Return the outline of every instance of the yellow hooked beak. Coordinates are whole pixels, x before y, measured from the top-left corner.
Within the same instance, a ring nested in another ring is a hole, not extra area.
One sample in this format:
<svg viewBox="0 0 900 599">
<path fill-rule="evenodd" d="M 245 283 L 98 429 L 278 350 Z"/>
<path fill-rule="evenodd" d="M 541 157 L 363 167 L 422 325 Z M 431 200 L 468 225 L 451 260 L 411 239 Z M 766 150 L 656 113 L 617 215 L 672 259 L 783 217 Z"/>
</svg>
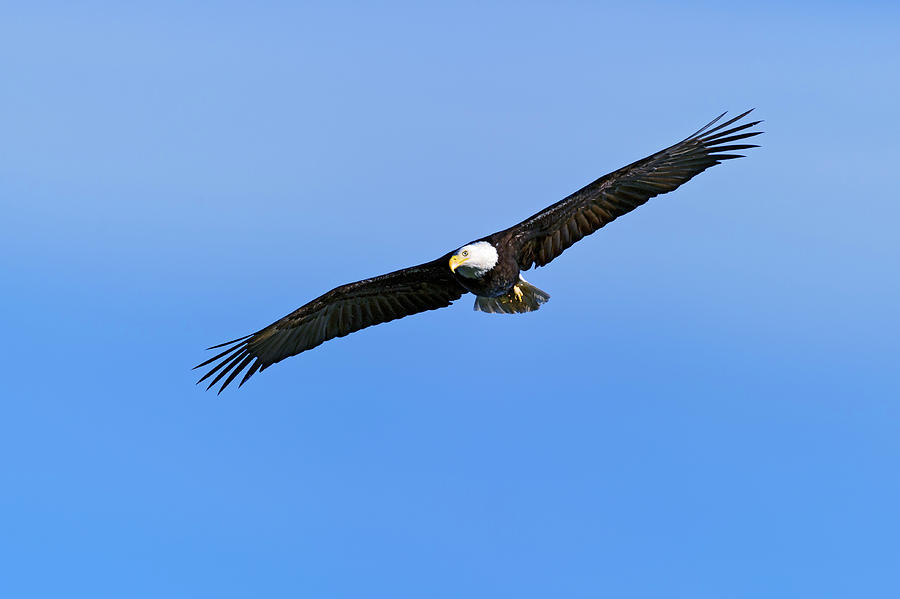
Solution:
<svg viewBox="0 0 900 599">
<path fill-rule="evenodd" d="M 449 261 L 449 265 L 451 272 L 455 272 L 459 265 L 465 262 L 470 258 L 466 257 L 462 257 L 459 255 L 453 255 Z"/>
</svg>

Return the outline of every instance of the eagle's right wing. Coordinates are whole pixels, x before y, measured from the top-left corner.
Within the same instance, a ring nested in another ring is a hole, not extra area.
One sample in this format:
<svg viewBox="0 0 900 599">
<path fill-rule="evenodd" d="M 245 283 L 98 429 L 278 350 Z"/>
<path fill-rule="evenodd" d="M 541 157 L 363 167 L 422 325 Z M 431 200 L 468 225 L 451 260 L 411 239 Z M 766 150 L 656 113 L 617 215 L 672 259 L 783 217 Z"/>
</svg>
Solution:
<svg viewBox="0 0 900 599">
<path fill-rule="evenodd" d="M 210 348 L 228 348 L 194 368 L 199 368 L 218 361 L 197 383 L 201 382 L 219 372 L 206 389 L 210 388 L 227 375 L 220 388 L 219 393 L 232 382 L 237 375 L 250 366 L 239 385 L 244 383 L 255 373 L 286 358 L 313 348 L 330 339 L 343 336 L 367 327 L 421 312 L 448 306 L 467 291 L 455 281 L 448 266 L 450 254 L 434 261 L 338 287 L 301 307 L 288 315 L 255 333 Z"/>
</svg>

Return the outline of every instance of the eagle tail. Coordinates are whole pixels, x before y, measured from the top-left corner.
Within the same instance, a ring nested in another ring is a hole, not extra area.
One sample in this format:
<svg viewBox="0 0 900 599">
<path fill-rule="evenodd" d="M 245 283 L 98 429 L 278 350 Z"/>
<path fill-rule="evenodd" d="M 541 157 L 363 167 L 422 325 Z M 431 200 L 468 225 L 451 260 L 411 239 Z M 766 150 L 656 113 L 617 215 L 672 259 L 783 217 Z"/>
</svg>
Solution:
<svg viewBox="0 0 900 599">
<path fill-rule="evenodd" d="M 485 297 L 477 296 L 474 305 L 474 310 L 487 313 L 494 313 L 511 314 L 531 312 L 539 309 L 540 305 L 548 301 L 550 297 L 548 293 L 530 284 L 520 276 L 519 282 L 507 293 L 498 297 Z"/>
</svg>

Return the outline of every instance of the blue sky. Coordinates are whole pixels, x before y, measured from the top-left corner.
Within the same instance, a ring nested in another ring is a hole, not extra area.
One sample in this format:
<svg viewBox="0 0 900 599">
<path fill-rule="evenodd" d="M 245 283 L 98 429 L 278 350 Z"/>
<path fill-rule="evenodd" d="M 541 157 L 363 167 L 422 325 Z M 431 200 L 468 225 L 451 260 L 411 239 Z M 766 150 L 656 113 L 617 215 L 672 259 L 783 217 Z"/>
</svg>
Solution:
<svg viewBox="0 0 900 599">
<path fill-rule="evenodd" d="M 0 226 L 4 383 L 0 432 L 0 594 L 7 597 L 793 597 L 882 597 L 899 593 L 900 255 L 897 195 L 900 9 L 887 3 L 632 4 L 416 4 L 25 3 L 0 9 Z M 537 314 L 501 318 L 472 312 L 470 296 L 452 307 L 364 331 L 286 361 L 219 397 L 193 385 L 204 347 L 255 330 L 336 285 L 421 262 L 524 218 L 598 176 L 685 137 L 716 114 L 753 107 L 765 122 L 761 149 L 710 171 L 609 226 L 527 277 L 554 297 Z"/>
</svg>

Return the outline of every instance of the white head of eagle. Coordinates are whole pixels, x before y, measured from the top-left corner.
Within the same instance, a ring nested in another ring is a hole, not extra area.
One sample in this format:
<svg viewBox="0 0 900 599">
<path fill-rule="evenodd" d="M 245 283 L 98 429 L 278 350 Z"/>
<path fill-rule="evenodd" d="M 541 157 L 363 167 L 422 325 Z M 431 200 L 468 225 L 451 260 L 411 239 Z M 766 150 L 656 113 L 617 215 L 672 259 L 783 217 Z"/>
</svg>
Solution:
<svg viewBox="0 0 900 599">
<path fill-rule="evenodd" d="M 450 258 L 449 265 L 452 272 L 458 271 L 461 276 L 472 279 L 481 278 L 498 263 L 498 253 L 495 247 L 487 241 L 479 241 L 463 246 Z"/>
</svg>

